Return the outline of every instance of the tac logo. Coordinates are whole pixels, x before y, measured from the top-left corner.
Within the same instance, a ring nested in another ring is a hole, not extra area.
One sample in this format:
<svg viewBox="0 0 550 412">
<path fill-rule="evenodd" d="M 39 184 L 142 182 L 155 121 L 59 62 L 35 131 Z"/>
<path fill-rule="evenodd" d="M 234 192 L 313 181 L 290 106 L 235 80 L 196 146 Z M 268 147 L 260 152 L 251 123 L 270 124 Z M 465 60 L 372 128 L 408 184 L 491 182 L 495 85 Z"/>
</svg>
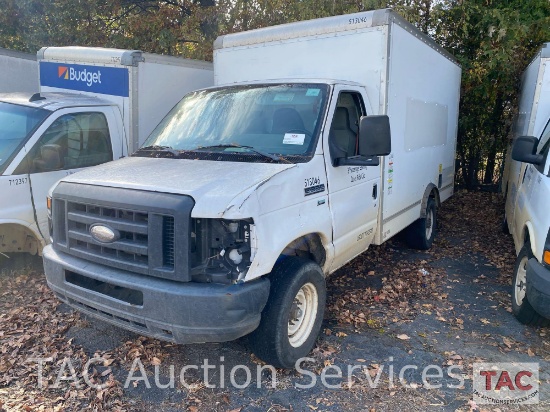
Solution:
<svg viewBox="0 0 550 412">
<path fill-rule="evenodd" d="M 74 81 L 83 82 L 89 87 L 97 83 L 101 84 L 101 72 L 99 69 L 96 71 L 92 71 L 85 68 L 80 70 L 76 70 L 75 68 L 66 66 L 58 66 L 58 78 Z"/>
<path fill-rule="evenodd" d="M 517 404 L 535 404 L 539 402 L 539 363 L 473 363 L 473 400 L 479 404 L 492 404 L 496 405 Z"/>
</svg>

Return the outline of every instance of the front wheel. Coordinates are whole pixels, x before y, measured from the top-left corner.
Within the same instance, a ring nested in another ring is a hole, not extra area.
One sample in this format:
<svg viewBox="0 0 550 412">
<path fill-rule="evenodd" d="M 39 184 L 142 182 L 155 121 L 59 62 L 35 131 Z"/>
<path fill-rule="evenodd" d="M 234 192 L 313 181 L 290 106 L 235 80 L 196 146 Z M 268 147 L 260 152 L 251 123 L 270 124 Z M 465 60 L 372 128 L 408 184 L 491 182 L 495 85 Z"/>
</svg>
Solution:
<svg viewBox="0 0 550 412">
<path fill-rule="evenodd" d="M 326 287 L 323 272 L 317 264 L 309 260 L 293 257 L 285 257 L 281 262 L 277 264 L 269 277 L 271 282 L 270 297 L 264 309 L 259 327 L 249 335 L 248 340 L 253 352 L 264 361 L 276 367 L 292 368 L 298 359 L 306 356 L 312 349 L 321 328 L 326 300 Z"/>
<path fill-rule="evenodd" d="M 512 301 L 512 312 L 520 322 L 527 325 L 540 326 L 545 326 L 550 324 L 550 321 L 546 319 L 537 313 L 528 301 L 526 294 L 527 268 L 527 263 L 533 256 L 530 245 L 530 243 L 526 243 L 522 248 L 519 253 L 515 263 L 513 280 Z"/>
</svg>

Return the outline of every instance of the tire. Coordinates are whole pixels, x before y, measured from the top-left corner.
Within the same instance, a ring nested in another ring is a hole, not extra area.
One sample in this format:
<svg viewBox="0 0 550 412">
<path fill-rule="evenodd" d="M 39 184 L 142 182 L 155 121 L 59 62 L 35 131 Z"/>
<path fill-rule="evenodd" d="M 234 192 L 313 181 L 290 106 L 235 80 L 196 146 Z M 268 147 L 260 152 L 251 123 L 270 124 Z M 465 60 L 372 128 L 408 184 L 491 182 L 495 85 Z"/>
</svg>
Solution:
<svg viewBox="0 0 550 412">
<path fill-rule="evenodd" d="M 431 196 L 428 200 L 426 207 L 426 217 L 418 219 L 406 229 L 405 238 L 406 242 L 410 248 L 422 250 L 429 250 L 435 237 L 437 226 L 437 213 L 435 200 Z"/>
<path fill-rule="evenodd" d="M 507 218 L 505 214 L 504 216 L 501 227 L 502 233 L 509 235 L 510 233 L 508 226 Z"/>
<path fill-rule="evenodd" d="M 517 319 L 522 323 L 526 325 L 537 326 L 546 326 L 550 325 L 550 321 L 537 313 L 528 301 L 526 294 L 526 268 L 528 260 L 533 257 L 530 244 L 526 242 L 520 251 L 515 263 L 512 290 L 512 312 Z"/>
<path fill-rule="evenodd" d="M 313 347 L 320 331 L 324 313 L 326 298 L 326 288 L 324 275 L 319 265 L 309 260 L 295 257 L 287 257 L 277 264 L 269 276 L 271 283 L 270 297 L 262 313 L 262 319 L 257 329 L 248 336 L 248 341 L 253 353 L 267 363 L 280 368 L 293 368 L 297 360 L 307 355 Z M 290 323 L 290 314 L 294 314 L 296 320 Z"/>
</svg>

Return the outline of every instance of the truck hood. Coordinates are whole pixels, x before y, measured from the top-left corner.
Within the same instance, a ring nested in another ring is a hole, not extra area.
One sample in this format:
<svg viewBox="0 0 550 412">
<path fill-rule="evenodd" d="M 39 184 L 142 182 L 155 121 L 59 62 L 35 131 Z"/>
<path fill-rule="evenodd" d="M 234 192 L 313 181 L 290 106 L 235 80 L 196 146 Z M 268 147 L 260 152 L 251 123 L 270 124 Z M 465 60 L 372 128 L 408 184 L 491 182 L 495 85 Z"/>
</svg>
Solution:
<svg viewBox="0 0 550 412">
<path fill-rule="evenodd" d="M 218 161 L 130 157 L 124 159 L 89 168 L 64 178 L 63 182 L 100 186 L 125 188 L 156 192 L 189 195 L 195 200 L 195 205 L 192 215 L 196 217 L 221 217 L 225 211 L 233 206 L 233 200 L 242 193 L 254 188 L 279 173 L 297 165 L 291 164 L 252 163 Z"/>
</svg>

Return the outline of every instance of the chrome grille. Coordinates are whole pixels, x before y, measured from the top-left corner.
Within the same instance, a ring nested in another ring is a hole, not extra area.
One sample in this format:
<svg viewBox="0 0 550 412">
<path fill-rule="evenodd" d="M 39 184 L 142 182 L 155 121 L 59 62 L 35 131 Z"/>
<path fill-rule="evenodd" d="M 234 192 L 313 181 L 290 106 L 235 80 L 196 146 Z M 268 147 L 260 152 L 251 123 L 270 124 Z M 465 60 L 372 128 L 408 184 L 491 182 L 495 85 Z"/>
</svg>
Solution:
<svg viewBox="0 0 550 412">
<path fill-rule="evenodd" d="M 147 274 L 149 265 L 148 230 L 148 213 L 144 212 L 106 207 L 73 202 L 67 202 L 68 244 L 69 250 L 79 252 L 90 257 L 97 257 L 108 260 L 114 267 L 118 263 L 128 266 L 134 271 Z M 103 224 L 119 231 L 121 237 L 117 241 L 107 244 L 98 243 L 90 234 L 90 227 L 94 224 Z"/>
<path fill-rule="evenodd" d="M 144 275 L 184 282 L 191 282 L 189 240 L 191 211 L 195 203 L 190 196 L 162 193 L 141 191 L 129 189 L 86 185 L 60 182 L 53 194 L 53 246 L 57 250 L 94 263 Z M 92 237 L 90 230 L 93 225 L 105 225 L 115 233 L 115 238 L 111 243 L 99 242 L 100 237 Z"/>
</svg>

